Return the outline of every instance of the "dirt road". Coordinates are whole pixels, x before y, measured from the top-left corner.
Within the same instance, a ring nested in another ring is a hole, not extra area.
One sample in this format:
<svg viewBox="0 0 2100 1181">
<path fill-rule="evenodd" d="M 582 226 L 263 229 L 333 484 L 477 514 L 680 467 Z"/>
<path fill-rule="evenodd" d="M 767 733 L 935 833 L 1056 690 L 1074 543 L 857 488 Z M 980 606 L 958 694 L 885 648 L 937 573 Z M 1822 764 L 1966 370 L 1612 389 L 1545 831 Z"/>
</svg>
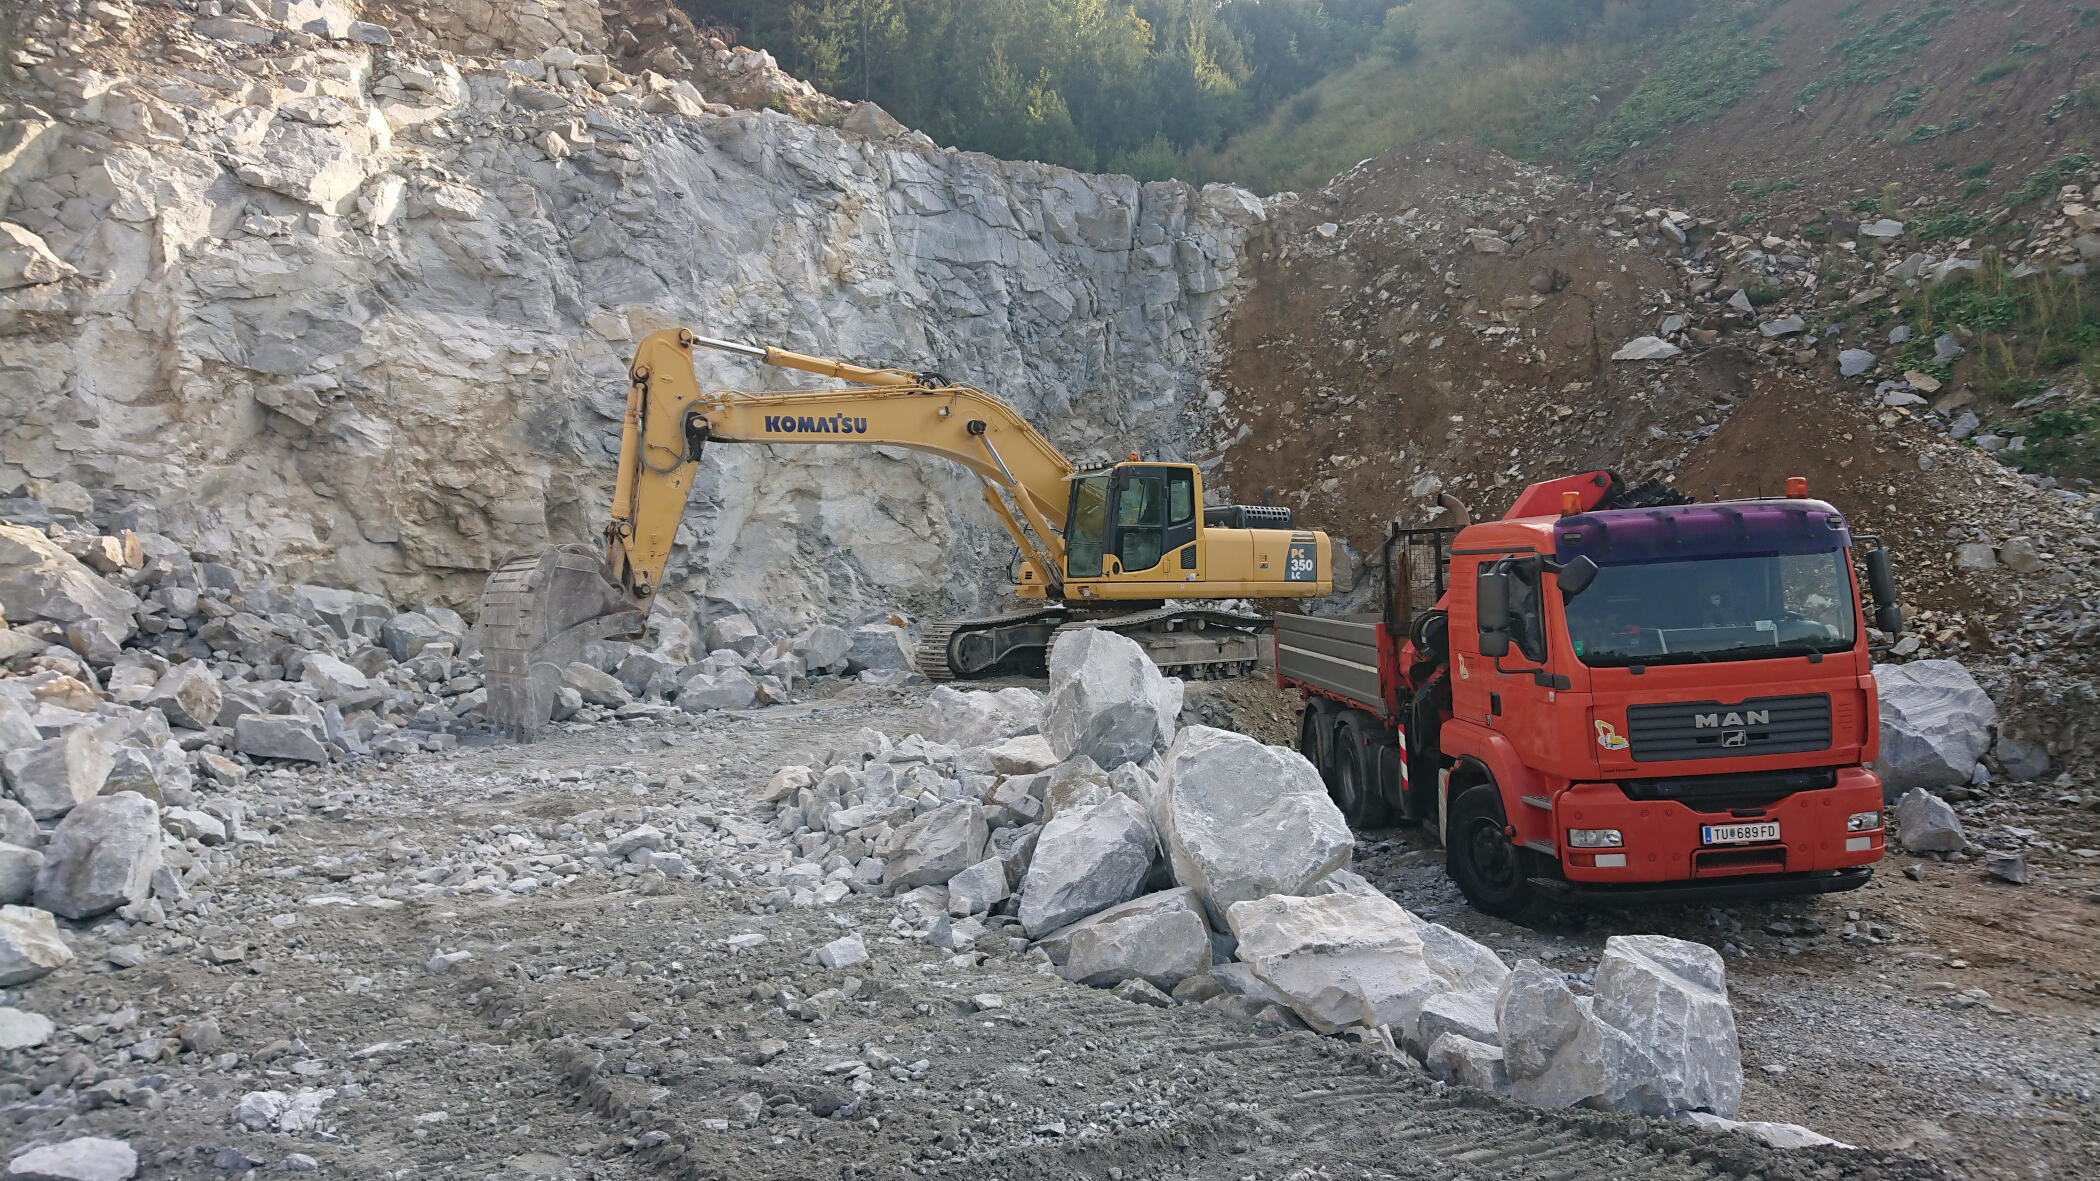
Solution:
<svg viewBox="0 0 2100 1181">
<path fill-rule="evenodd" d="M 202 854 L 188 897 L 159 922 L 107 921 L 73 936 L 75 962 L 7 998 L 60 1024 L 47 1045 L 5 1058 L 5 1139 L 14 1142 L 99 1133 L 130 1139 L 149 1179 L 312 1168 L 341 1177 L 635 1178 L 678 1177 L 1624 1177 L 1937 1177 L 1938 1165 L 1875 1152 L 1783 1152 L 1654 1120 L 1534 1110 L 1439 1084 L 1370 1044 L 1234 1023 L 1213 1009 L 1150 1009 L 1043 974 L 998 926 L 971 937 L 960 922 L 935 947 L 883 897 L 855 893 L 834 907 L 786 907 L 779 871 L 790 859 L 756 794 L 777 765 L 813 761 L 866 725 L 899 735 L 916 730 L 916 696 L 851 689 L 830 700 L 691 721 L 596 727 L 526 747 L 492 745 L 375 768 L 257 776 L 236 789 L 249 811 L 240 840 Z M 330 1090 L 307 1131 L 244 1127 L 236 1114 L 249 1092 Z M 1799 1018 L 1766 999 L 1779 975 L 1743 981 L 1748 1061 L 1764 1061 L 1773 1017 Z M 1807 1121 L 1843 1139 L 1860 1133 L 1756 1087 L 1745 1114 Z M 814 949 L 857 931 L 868 961 L 831 970 L 814 962 Z M 1391 850 L 1366 846 L 1376 867 L 1398 865 Z"/>
</svg>

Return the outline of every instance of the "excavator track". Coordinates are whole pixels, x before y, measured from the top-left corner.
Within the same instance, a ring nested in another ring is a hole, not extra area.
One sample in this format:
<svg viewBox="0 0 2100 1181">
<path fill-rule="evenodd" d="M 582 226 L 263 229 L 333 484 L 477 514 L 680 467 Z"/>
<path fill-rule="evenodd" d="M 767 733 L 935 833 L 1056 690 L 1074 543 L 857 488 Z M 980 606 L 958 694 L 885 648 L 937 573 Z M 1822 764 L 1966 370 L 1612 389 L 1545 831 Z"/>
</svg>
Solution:
<svg viewBox="0 0 2100 1181">
<path fill-rule="evenodd" d="M 1260 662 L 1260 633 L 1270 625 L 1268 617 L 1206 608 L 1166 607 L 1118 615 L 1096 616 L 1065 622 L 1055 634 L 1086 628 L 1099 628 L 1125 635 L 1139 643 L 1164 673 L 1196 680 L 1221 679 L 1252 673 Z"/>
<path fill-rule="evenodd" d="M 1052 606 L 971 619 L 944 621 L 929 627 L 922 637 L 914 658 L 921 675 L 936 683 L 978 676 L 990 671 L 989 667 L 962 669 L 956 667 L 956 636 L 976 632 L 996 634 L 1016 629 L 1048 625 L 1051 630 L 1066 614 L 1063 608 Z M 1003 656 L 989 661 L 992 667 L 1002 662 Z"/>
</svg>

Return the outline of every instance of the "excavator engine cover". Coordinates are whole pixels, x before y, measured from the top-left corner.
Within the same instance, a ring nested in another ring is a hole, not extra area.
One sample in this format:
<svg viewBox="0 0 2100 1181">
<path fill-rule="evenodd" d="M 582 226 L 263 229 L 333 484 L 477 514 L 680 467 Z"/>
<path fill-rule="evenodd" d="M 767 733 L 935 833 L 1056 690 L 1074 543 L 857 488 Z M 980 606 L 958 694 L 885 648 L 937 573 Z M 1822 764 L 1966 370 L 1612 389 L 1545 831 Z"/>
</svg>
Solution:
<svg viewBox="0 0 2100 1181">
<path fill-rule="evenodd" d="M 481 613 L 487 719 L 498 729 L 520 739 L 530 739 L 550 724 L 564 667 L 579 658 L 585 645 L 596 640 L 643 633 L 646 608 L 637 606 L 606 573 L 602 556 L 588 547 L 571 544 L 507 560 L 485 585 Z"/>
</svg>

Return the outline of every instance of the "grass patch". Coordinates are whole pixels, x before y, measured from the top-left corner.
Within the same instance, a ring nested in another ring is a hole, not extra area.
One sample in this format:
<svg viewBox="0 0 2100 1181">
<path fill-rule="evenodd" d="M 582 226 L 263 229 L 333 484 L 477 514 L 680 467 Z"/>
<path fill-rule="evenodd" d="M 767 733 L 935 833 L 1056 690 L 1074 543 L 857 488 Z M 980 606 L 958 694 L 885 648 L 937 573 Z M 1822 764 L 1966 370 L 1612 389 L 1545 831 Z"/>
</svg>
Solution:
<svg viewBox="0 0 2100 1181">
<path fill-rule="evenodd" d="M 2092 161 L 2084 153 L 2072 153 L 2051 162 L 2032 172 L 2019 187 L 2007 195 L 2004 208 L 2015 209 L 2032 202 L 2053 197 L 2067 177 L 2088 166 Z"/>
<path fill-rule="evenodd" d="M 1788 179 L 1775 181 L 1740 179 L 1728 185 L 1728 191 L 1744 193 L 1749 199 L 1760 199 L 1799 188 L 1799 181 Z"/>
<path fill-rule="evenodd" d="M 1961 173 L 1964 179 L 1978 179 L 1988 176 L 1994 168 L 1994 161 L 1983 161 L 1971 165 L 1963 169 Z"/>
<path fill-rule="evenodd" d="M 1987 178 L 1979 177 L 1973 177 L 1963 181 L 1960 190 L 1963 199 L 1970 199 L 1982 194 L 1989 189 L 1991 183 Z"/>
<path fill-rule="evenodd" d="M 1933 241 L 1970 236 L 1986 227 L 1988 220 L 1951 205 L 1916 222 L 1913 227 L 1924 241 Z"/>
<path fill-rule="evenodd" d="M 1936 30 L 1956 15 L 1955 0 L 1932 0 L 1924 5 L 1900 5 L 1871 20 L 1855 13 L 1843 22 L 1855 31 L 1833 44 L 1840 61 L 1838 69 L 1800 89 L 1795 96 L 1796 105 L 1809 103 L 1827 91 L 1869 85 L 1891 78 L 1903 67 L 1901 63 L 1919 53 L 1931 41 Z"/>
<path fill-rule="evenodd" d="M 2100 275 L 2032 274 L 2015 280 L 2000 260 L 1987 256 L 1984 267 L 1920 289 L 1906 312 L 1913 336 L 1896 355 L 1898 364 L 1949 378 L 1949 366 L 1932 364 L 1933 339 L 1961 327 L 1971 334 L 1966 353 L 1958 360 L 1965 384 L 1980 397 L 1977 412 L 1989 422 L 1993 409 L 2003 415 L 2013 403 L 2048 389 L 2065 369 L 2082 369 L 2088 376 L 2100 372 Z M 2039 474 L 2092 478 L 2100 474 L 2100 450 L 2093 436 L 2094 420 L 2092 412 L 2055 404 L 2023 419 L 1992 422 L 1999 433 L 2027 435 L 2028 451 L 2005 457 L 2009 463 Z"/>
<path fill-rule="evenodd" d="M 1975 85 L 1986 85 L 2001 79 L 2019 70 L 2024 63 L 2020 59 L 2006 58 L 1990 64 L 1982 69 L 1975 77 Z"/>
<path fill-rule="evenodd" d="M 1704 36 L 1679 38 L 1663 56 L 1663 64 L 1625 98 L 1574 156 L 1581 165 L 1592 166 L 1618 158 L 1637 143 L 1654 142 L 1674 127 L 1702 122 L 1716 117 L 1748 95 L 1760 77 L 1781 67 L 1771 48 L 1777 36 L 1770 34 L 1753 41 L 1732 38 L 1713 41 Z"/>
<path fill-rule="evenodd" d="M 1877 113 L 1883 117 L 1894 119 L 1904 118 L 1913 113 L 1928 92 L 1928 88 L 1920 86 L 1912 86 L 1899 91 Z"/>
</svg>

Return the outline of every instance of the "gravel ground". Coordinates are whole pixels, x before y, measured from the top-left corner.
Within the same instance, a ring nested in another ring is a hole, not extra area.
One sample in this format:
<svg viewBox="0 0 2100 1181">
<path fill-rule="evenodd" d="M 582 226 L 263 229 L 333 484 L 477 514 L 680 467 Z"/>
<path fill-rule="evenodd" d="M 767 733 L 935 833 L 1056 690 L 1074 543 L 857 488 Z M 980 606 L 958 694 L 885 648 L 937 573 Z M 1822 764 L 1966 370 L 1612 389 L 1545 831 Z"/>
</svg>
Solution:
<svg viewBox="0 0 2100 1181">
<path fill-rule="evenodd" d="M 75 962 L 0 999 L 51 1016 L 61 1028 L 47 1044 L 0 1060 L 0 1116 L 10 1145 L 101 1133 L 131 1140 L 150 1179 L 313 1168 L 334 1176 L 539 1178 L 956 1176 L 977 1177 L 1935 1177 L 1939 1166 L 1904 1154 L 1776 1151 L 1668 1123 L 1597 1114 L 1541 1112 L 1441 1085 L 1370 1043 L 1237 1023 L 1211 1008 L 1150 1009 L 1040 973 L 998 926 L 949 948 L 916 937 L 892 900 L 855 894 L 833 908 L 774 908 L 784 840 L 762 825 L 756 794 L 775 766 L 813 760 L 866 724 L 900 735 L 916 729 L 917 695 L 850 689 L 831 699 L 679 724 L 588 727 L 529 747 L 489 745 L 377 767 L 255 777 L 235 790 L 249 813 L 236 843 L 197 851 L 187 902 L 70 934 Z M 250 1091 L 332 1090 L 303 1130 L 243 1126 L 235 1112 Z M 604 840 L 649 824 L 662 838 L 651 868 L 593 860 Z M 811 952 L 851 931 L 865 942 L 867 963 L 824 969 Z M 1755 1113 L 1790 1118 L 1770 1105 L 1760 1086 Z M 1773 1057 L 1750 1029 L 1753 1062 Z"/>
<path fill-rule="evenodd" d="M 2042 1178 L 2100 1175 L 2100 996 L 2091 927 L 2099 916 L 2092 875 L 2052 874 L 2052 884 L 2019 888 L 1986 881 L 1980 865 L 1891 857 L 1868 886 L 1848 894 L 1756 904 L 1563 913 L 1552 927 L 1533 930 L 1483 916 L 1469 909 L 1443 870 L 1443 852 L 1418 829 L 1392 829 L 1360 838 L 1356 868 L 1410 910 L 1482 940 L 1511 959 L 1528 955 L 1580 976 L 1594 969 L 1608 935 L 1649 930 L 1710 944 L 1726 956 L 1746 1070 L 1741 1118 L 1800 1123 L 1846 1143 L 1929 1154 L 1956 1176 Z M 1901 871 L 1919 865 L 1922 883 Z"/>
</svg>

